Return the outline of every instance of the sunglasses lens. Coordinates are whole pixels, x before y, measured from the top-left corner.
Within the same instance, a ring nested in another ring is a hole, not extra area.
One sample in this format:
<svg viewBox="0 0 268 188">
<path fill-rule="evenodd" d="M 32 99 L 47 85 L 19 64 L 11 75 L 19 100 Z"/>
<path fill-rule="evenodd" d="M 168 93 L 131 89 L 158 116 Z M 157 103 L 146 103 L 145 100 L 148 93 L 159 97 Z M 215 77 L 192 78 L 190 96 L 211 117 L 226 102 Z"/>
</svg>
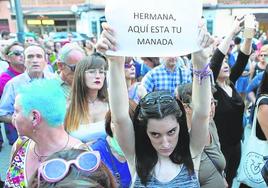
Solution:
<svg viewBox="0 0 268 188">
<path fill-rule="evenodd" d="M 145 103 L 148 105 L 152 105 L 156 103 L 156 100 L 154 99 L 147 99 Z"/>
<path fill-rule="evenodd" d="M 73 72 L 75 72 L 76 66 L 77 65 L 72 65 L 64 64 Z"/>
<path fill-rule="evenodd" d="M 16 56 L 19 56 L 23 53 L 19 52 L 14 52 L 15 57 Z"/>
<path fill-rule="evenodd" d="M 130 68 L 135 64 L 129 63 L 131 64 L 125 64 L 125 68 Z"/>
<path fill-rule="evenodd" d="M 9 56 L 16 55 L 14 56 L 19 56 L 23 54 L 23 52 L 21 51 L 12 51 L 8 53 Z"/>
<path fill-rule="evenodd" d="M 97 156 L 91 153 L 84 153 L 84 154 L 80 156 L 78 163 L 81 169 L 87 171 L 91 171 L 95 169 L 96 168 L 99 161 L 97 157 L 95 157 Z"/>
<path fill-rule="evenodd" d="M 67 168 L 65 163 L 63 161 L 59 160 L 55 160 L 53 161 L 52 161 L 45 165 L 44 170 L 45 175 L 48 179 L 52 180 L 61 178 L 64 174 L 66 172 L 66 168 Z"/>
<path fill-rule="evenodd" d="M 174 101 L 174 98 L 171 96 L 167 95 L 165 96 L 161 96 L 159 97 L 159 101 L 162 103 L 169 103 Z"/>
</svg>

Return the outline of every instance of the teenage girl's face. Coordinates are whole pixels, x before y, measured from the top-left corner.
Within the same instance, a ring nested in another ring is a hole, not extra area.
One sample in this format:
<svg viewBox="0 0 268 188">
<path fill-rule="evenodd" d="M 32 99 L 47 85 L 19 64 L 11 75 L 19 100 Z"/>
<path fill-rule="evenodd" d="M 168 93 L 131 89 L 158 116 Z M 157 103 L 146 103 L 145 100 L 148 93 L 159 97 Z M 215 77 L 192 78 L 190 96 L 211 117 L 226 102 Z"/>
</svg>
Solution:
<svg viewBox="0 0 268 188">
<path fill-rule="evenodd" d="M 106 72 L 103 66 L 102 68 L 98 69 L 89 69 L 85 71 L 85 78 L 86 86 L 90 89 L 95 90 L 99 90 L 103 87 L 106 74 Z"/>
<path fill-rule="evenodd" d="M 147 130 L 147 134 L 155 150 L 157 151 L 158 155 L 165 157 L 169 157 L 172 153 L 177 145 L 180 127 L 174 115 L 171 115 L 167 116 L 162 119 L 149 119 L 148 121 Z"/>
</svg>

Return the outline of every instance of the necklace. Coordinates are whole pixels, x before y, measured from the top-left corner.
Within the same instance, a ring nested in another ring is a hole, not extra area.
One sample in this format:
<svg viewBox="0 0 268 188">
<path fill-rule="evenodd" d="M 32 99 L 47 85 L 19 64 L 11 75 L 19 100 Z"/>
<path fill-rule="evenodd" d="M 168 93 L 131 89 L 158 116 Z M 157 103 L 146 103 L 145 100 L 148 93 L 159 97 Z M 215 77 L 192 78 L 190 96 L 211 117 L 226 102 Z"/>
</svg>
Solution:
<svg viewBox="0 0 268 188">
<path fill-rule="evenodd" d="M 34 149 L 34 153 L 38 159 L 38 162 L 42 162 L 44 158 L 46 158 L 50 155 L 39 155 L 36 150 L 36 145 L 35 143 L 34 147 L 33 151 Z M 69 141 L 69 135 L 68 133 L 67 141 L 65 145 L 62 149 L 61 149 L 56 152 L 64 150 L 68 145 Z"/>
<path fill-rule="evenodd" d="M 91 100 L 90 99 L 87 101 L 91 104 L 94 104 L 95 102 L 98 98 L 97 96 L 95 99 Z"/>
</svg>

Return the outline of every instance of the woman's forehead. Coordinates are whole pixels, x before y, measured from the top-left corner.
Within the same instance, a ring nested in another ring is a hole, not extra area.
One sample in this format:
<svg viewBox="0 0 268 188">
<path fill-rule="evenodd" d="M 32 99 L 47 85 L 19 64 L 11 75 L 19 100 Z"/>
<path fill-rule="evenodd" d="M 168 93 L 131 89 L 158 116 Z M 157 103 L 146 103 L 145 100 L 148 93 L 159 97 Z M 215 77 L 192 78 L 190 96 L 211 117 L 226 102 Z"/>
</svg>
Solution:
<svg viewBox="0 0 268 188">
<path fill-rule="evenodd" d="M 176 117 L 174 115 L 170 115 L 160 119 L 156 119 L 152 118 L 148 119 L 147 130 L 148 132 L 152 132 L 165 133 L 169 131 L 174 128 L 179 126 L 179 122 L 178 124 Z"/>
</svg>

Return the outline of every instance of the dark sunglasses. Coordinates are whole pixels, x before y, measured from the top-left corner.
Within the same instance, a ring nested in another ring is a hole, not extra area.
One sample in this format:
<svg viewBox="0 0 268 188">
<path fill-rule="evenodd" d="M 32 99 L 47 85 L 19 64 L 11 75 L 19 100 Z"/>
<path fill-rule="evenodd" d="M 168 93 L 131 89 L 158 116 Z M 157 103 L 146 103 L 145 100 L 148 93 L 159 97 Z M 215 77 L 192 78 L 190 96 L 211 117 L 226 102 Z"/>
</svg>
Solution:
<svg viewBox="0 0 268 188">
<path fill-rule="evenodd" d="M 172 95 L 170 92 L 163 92 L 157 91 L 159 92 L 153 92 L 149 94 L 148 94 L 143 98 L 141 99 L 139 104 L 140 106 L 140 111 L 138 116 L 140 120 L 143 120 L 145 118 L 149 118 L 152 116 L 153 118 L 155 113 L 156 113 L 162 117 L 163 117 L 163 113 L 165 114 L 169 109 L 170 108 L 174 109 L 179 117 L 181 117 L 183 113 L 182 112 L 176 100 Z M 163 106 L 163 107 L 160 106 L 164 105 Z M 157 110 L 156 108 L 157 106 Z"/>
<path fill-rule="evenodd" d="M 170 103 L 175 101 L 174 97 L 170 95 L 162 95 L 158 97 L 149 97 L 149 96 L 142 99 L 141 101 L 141 105 L 145 104 L 146 105 L 153 105 L 159 103 L 157 102 L 162 103 Z"/>
<path fill-rule="evenodd" d="M 68 69 L 69 67 L 71 71 L 74 72 L 75 72 L 76 66 L 76 64 L 72 65 L 66 64 L 64 62 L 64 65 L 68 67 Z"/>
<path fill-rule="evenodd" d="M 134 67 L 134 63 L 125 63 L 125 65 L 124 65 L 126 69 L 128 69 L 132 67 L 133 65 Z"/>
<path fill-rule="evenodd" d="M 14 56 L 12 55 L 19 56 L 20 56 L 24 54 L 24 53 L 25 52 L 21 51 L 15 50 L 17 51 L 10 51 L 8 54 L 8 56 Z"/>
</svg>

